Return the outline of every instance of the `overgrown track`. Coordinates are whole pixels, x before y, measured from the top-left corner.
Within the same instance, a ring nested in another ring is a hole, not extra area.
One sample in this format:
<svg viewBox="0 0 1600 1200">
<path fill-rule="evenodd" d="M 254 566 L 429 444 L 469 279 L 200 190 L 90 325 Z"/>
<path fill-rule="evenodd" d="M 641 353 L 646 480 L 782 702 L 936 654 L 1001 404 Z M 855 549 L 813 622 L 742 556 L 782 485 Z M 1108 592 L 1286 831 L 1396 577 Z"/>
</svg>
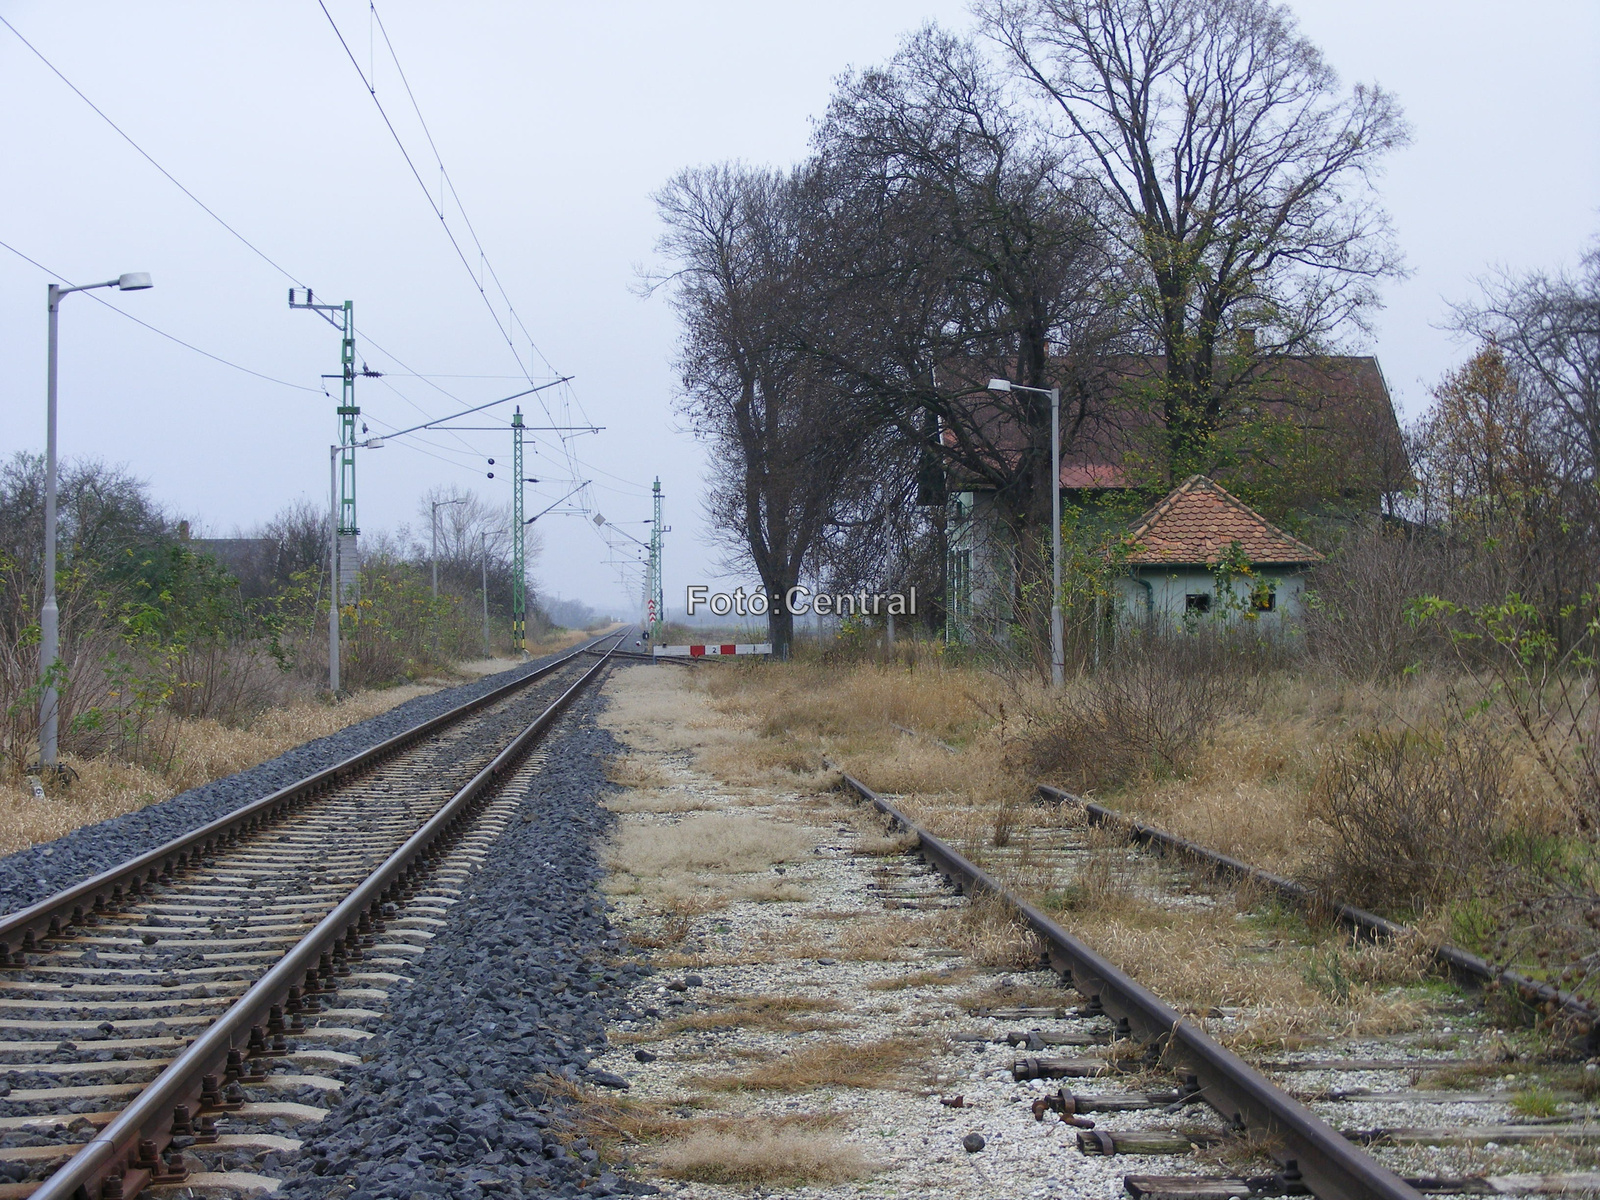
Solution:
<svg viewBox="0 0 1600 1200">
<path fill-rule="evenodd" d="M 1354 1147 L 1349 1141 L 1232 1052 L 1217 1043 L 1166 1003 L 1036 908 L 1012 894 L 985 871 L 919 826 L 856 778 L 845 775 L 847 784 L 902 829 L 916 836 L 920 855 L 962 893 L 985 892 L 1002 900 L 1043 941 L 1053 969 L 1087 1001 L 1089 1012 L 1107 1014 L 1117 1025 L 1119 1035 L 1140 1041 L 1148 1052 L 1194 1077 L 1195 1095 L 1235 1128 L 1261 1131 L 1283 1148 L 1279 1161 L 1285 1167 L 1284 1190 L 1300 1182 L 1321 1200 L 1419 1200 L 1419 1193 L 1399 1177 Z"/>
<path fill-rule="evenodd" d="M 1134 843 L 1162 856 L 1170 855 L 1190 861 L 1202 869 L 1277 894 L 1290 904 L 1305 910 L 1319 909 L 1323 902 L 1310 888 L 1121 814 L 1057 788 L 1039 784 L 1038 795 L 1049 802 L 1081 808 L 1090 823 L 1118 830 Z M 1529 978 L 1514 970 L 1498 970 L 1484 958 L 1445 944 L 1434 950 L 1437 960 L 1458 979 L 1473 986 L 1493 985 L 1506 987 L 1531 1007 L 1539 1008 L 1547 1017 L 1563 1019 L 1578 1030 L 1584 1050 L 1590 1054 L 1600 1051 L 1600 1014 L 1592 1004 L 1573 994 Z M 1393 938 L 1409 936 L 1412 930 L 1347 902 L 1333 906 L 1331 915 L 1359 935 Z"/>
<path fill-rule="evenodd" d="M 374 1014 L 355 1006 L 382 997 L 434 921 L 402 909 L 429 873 L 473 850 L 462 839 L 497 790 L 526 772 L 528 752 L 568 703 L 605 669 L 626 633 L 599 638 L 560 659 L 191 833 L 0 921 L 0 1066 L 11 1085 L 0 1101 L 0 1197 L 132 1197 L 149 1184 L 182 1182 L 187 1171 L 184 1148 L 229 1140 L 215 1122 L 226 1111 L 264 1121 L 316 1114 L 292 1099 L 338 1083 L 308 1072 L 350 1059 L 315 1043 L 362 1035 L 339 1026 Z M 244 1085 L 287 1091 L 288 1104 L 247 1103 Z M 266 1075 L 271 1065 L 293 1065 L 302 1073 Z"/>
</svg>

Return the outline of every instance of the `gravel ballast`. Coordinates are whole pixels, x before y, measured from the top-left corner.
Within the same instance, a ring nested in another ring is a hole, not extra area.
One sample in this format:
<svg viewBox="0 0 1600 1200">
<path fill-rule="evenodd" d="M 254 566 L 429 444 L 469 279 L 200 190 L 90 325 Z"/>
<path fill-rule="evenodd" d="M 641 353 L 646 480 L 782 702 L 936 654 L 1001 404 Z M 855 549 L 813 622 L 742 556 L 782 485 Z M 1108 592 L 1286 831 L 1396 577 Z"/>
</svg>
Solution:
<svg viewBox="0 0 1600 1200">
<path fill-rule="evenodd" d="M 25 907 L 127 859 L 150 850 L 294 782 L 308 774 L 333 765 L 373 745 L 568 653 L 564 651 L 473 682 L 411 699 L 386 712 L 321 739 L 306 743 L 245 771 L 205 784 L 170 798 L 0 858 L 0 916 Z"/>
<path fill-rule="evenodd" d="M 259 1168 L 288 1178 L 278 1195 L 293 1200 L 375 1200 L 390 1197 L 600 1196 L 647 1190 L 604 1171 L 586 1145 L 557 1136 L 565 1101 L 538 1082 L 551 1075 L 607 1086 L 625 1085 L 621 1078 L 588 1068 L 606 1046 L 605 1027 L 619 1016 L 625 994 L 650 968 L 626 957 L 605 913 L 597 848 L 612 819 L 598 801 L 606 790 L 605 765 L 616 745 L 592 720 L 599 698 L 592 691 L 575 704 L 545 746 L 549 756 L 511 824 L 498 838 L 423 953 L 407 971 L 413 981 L 393 988 L 385 1017 L 362 1049 L 363 1065 L 344 1071 L 345 1097 L 323 1122 L 301 1132 L 306 1144 L 292 1156 Z"/>
</svg>

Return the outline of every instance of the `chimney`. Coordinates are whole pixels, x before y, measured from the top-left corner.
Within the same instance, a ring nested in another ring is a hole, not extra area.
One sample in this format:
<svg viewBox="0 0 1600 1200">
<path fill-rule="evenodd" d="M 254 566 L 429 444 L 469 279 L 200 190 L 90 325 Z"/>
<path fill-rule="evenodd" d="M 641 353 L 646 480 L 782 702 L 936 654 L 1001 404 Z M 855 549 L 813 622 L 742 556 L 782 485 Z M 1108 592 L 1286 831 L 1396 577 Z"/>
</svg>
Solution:
<svg viewBox="0 0 1600 1200">
<path fill-rule="evenodd" d="M 178 522 L 177 532 L 179 540 L 185 542 L 189 541 L 191 536 L 190 525 L 189 521 L 185 519 Z"/>
</svg>

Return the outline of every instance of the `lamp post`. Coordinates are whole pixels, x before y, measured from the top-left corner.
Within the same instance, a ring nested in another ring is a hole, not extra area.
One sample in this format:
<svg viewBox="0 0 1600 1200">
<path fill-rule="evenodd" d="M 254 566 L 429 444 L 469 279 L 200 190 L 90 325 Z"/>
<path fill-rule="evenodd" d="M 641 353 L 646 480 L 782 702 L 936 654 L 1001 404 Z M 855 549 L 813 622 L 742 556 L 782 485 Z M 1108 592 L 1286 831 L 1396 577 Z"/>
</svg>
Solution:
<svg viewBox="0 0 1600 1200">
<path fill-rule="evenodd" d="M 489 614 L 487 599 L 487 531 L 482 531 L 481 536 L 481 590 L 483 625 L 483 634 L 486 660 L 492 657 L 492 649 L 490 639 Z"/>
<path fill-rule="evenodd" d="M 109 287 L 127 291 L 148 289 L 153 285 L 149 273 L 124 273 L 116 279 L 89 285 L 48 284 L 47 386 L 47 443 L 45 493 L 44 574 L 45 593 L 40 616 L 40 774 L 58 770 L 58 735 L 59 699 L 57 682 L 59 653 L 59 610 L 56 591 L 57 529 L 57 458 L 58 309 L 62 297 L 73 292 Z"/>
<path fill-rule="evenodd" d="M 330 522 L 329 593 L 330 605 L 329 628 L 329 689 L 332 696 L 337 699 L 341 684 L 340 676 L 339 555 L 339 528 L 340 500 L 338 484 L 338 457 L 345 446 L 329 445 L 330 469 Z M 383 446 L 383 437 L 373 437 L 364 441 L 349 443 L 350 447 L 357 448 L 377 449 Z"/>
<path fill-rule="evenodd" d="M 992 378 L 987 385 L 989 390 L 999 392 L 1021 391 L 1048 396 L 1050 400 L 1051 428 L 1052 574 L 1053 582 L 1050 614 L 1052 663 L 1051 668 L 1052 687 L 1060 688 L 1064 681 L 1064 641 L 1060 600 L 1062 583 L 1061 572 L 1060 455 L 1060 431 L 1059 426 L 1060 388 L 1040 388 L 1014 384 L 1006 379 Z"/>
<path fill-rule="evenodd" d="M 438 596 L 437 561 L 437 511 L 439 507 L 466 502 L 464 496 L 449 500 L 431 502 L 431 538 L 430 557 L 432 572 L 432 598 L 436 600 Z"/>
</svg>

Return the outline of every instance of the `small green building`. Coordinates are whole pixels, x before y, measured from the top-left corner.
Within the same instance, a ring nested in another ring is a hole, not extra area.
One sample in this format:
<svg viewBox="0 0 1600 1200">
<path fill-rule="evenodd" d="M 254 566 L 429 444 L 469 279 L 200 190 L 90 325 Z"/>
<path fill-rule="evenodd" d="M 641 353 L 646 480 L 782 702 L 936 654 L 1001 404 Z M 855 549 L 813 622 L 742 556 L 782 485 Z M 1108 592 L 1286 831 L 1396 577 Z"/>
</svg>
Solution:
<svg viewBox="0 0 1600 1200">
<path fill-rule="evenodd" d="M 1135 547 L 1127 558 L 1127 574 L 1118 580 L 1120 620 L 1160 625 L 1182 625 L 1203 619 L 1257 622 L 1263 633 L 1294 628 L 1303 614 L 1304 574 L 1323 557 L 1319 552 L 1271 524 L 1265 518 L 1205 476 L 1195 474 L 1140 518 L 1128 537 Z"/>
</svg>

